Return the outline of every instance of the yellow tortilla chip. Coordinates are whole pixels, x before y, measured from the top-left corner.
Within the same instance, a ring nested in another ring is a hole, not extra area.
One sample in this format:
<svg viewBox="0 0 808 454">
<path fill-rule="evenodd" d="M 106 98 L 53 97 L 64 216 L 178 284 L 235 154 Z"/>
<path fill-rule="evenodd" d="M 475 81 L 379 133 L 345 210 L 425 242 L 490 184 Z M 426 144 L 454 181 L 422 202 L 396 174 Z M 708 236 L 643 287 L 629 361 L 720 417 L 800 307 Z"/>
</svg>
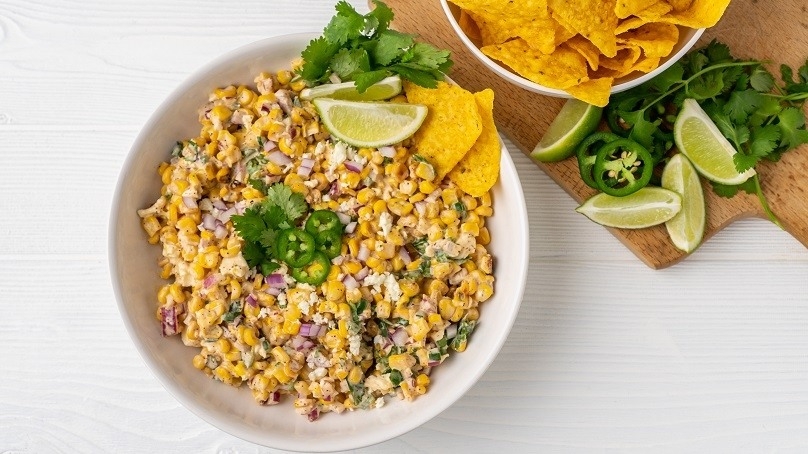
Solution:
<svg viewBox="0 0 808 454">
<path fill-rule="evenodd" d="M 667 0 L 667 2 L 671 5 L 673 10 L 678 12 L 679 11 L 683 11 L 689 8 L 692 3 L 693 0 Z"/>
<path fill-rule="evenodd" d="M 646 73 L 650 72 L 658 67 L 660 63 L 661 58 L 657 57 L 653 58 L 645 57 L 641 57 L 635 65 L 630 68 L 630 72 L 637 71 L 641 72 Z"/>
<path fill-rule="evenodd" d="M 473 17 L 466 10 L 461 10 L 458 19 L 458 25 L 469 38 L 473 41 L 477 43 L 482 42 L 482 37 L 480 29 Z"/>
<path fill-rule="evenodd" d="M 493 110 L 494 92 L 489 89 L 473 94 L 482 120 L 482 132 L 472 147 L 459 163 L 449 172 L 448 176 L 460 189 L 473 196 L 478 197 L 483 195 L 491 189 L 498 179 L 501 150 L 501 146 L 493 116 Z"/>
<path fill-rule="evenodd" d="M 590 79 L 576 86 L 571 87 L 566 90 L 572 96 L 587 103 L 600 107 L 605 107 L 608 103 L 611 89 L 614 79 L 610 77 L 602 77 L 604 78 Z"/>
<path fill-rule="evenodd" d="M 646 24 L 658 21 L 660 17 L 670 12 L 672 8 L 669 4 L 661 1 L 639 13 L 638 13 L 636 17 L 630 17 L 619 22 L 615 30 L 616 34 L 620 35 L 630 30 L 636 29 Z"/>
<path fill-rule="evenodd" d="M 597 70 L 599 66 L 600 54 L 599 50 L 589 41 L 579 35 L 577 35 L 567 41 L 566 44 L 570 47 L 575 50 L 585 58 L 589 66 L 593 70 Z"/>
<path fill-rule="evenodd" d="M 631 44 L 618 45 L 618 51 L 615 57 L 602 59 L 599 61 L 602 67 L 615 71 L 614 77 L 617 78 L 621 77 L 631 72 L 631 68 L 635 65 L 643 53 L 638 46 Z"/>
<path fill-rule="evenodd" d="M 404 86 L 408 103 L 427 105 L 429 110 L 426 119 L 413 137 L 415 152 L 424 157 L 434 168 L 438 182 L 464 157 L 480 135 L 482 130 L 482 121 L 475 98 L 472 94 L 458 86 L 439 81 L 437 88 L 433 89 L 424 88 L 406 81 Z"/>
<path fill-rule="evenodd" d="M 649 23 L 618 36 L 618 43 L 628 45 L 638 46 L 642 49 L 645 56 L 650 58 L 663 57 L 669 55 L 679 40 L 679 31 L 678 27 L 672 24 L 664 23 Z"/>
<path fill-rule="evenodd" d="M 545 54 L 533 48 L 522 39 L 515 39 L 499 45 L 486 46 L 480 49 L 486 55 L 503 63 L 525 78 L 551 88 L 565 89 L 578 84 L 587 78 L 587 63 L 584 57 L 566 45 L 559 46 L 552 54 Z"/>
<path fill-rule="evenodd" d="M 594 2 L 590 0 L 549 0 L 548 4 L 551 10 L 552 17 L 569 29 L 574 31 L 592 42 L 606 57 L 614 57 L 617 51 L 615 31 L 618 19 L 614 11 L 617 0 L 605 0 Z"/>
<path fill-rule="evenodd" d="M 486 15 L 490 17 L 520 17 L 518 16 L 544 18 L 548 17 L 547 4 L 547 0 L 520 0 L 516 1 L 512 0 L 451 0 L 452 3 L 458 6 L 462 9 L 480 15 Z"/>
<path fill-rule="evenodd" d="M 639 12 L 658 2 L 660 0 L 617 0 L 615 11 L 616 16 L 621 19 L 634 15 Z"/>
<path fill-rule="evenodd" d="M 731 0 L 693 0 L 687 9 L 670 13 L 659 18 L 659 21 L 692 28 L 700 28 L 711 27 L 717 24 L 717 23 L 723 15 Z"/>
</svg>

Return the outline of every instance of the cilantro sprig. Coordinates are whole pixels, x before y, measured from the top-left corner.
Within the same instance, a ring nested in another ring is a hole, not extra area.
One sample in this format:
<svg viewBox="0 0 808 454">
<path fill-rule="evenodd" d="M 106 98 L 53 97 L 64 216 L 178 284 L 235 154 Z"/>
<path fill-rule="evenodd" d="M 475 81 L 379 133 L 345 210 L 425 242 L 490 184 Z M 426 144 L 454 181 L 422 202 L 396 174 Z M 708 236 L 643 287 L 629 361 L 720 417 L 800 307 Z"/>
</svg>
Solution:
<svg viewBox="0 0 808 454">
<path fill-rule="evenodd" d="M 433 89 L 453 64 L 449 51 L 437 49 L 429 44 L 415 41 L 415 35 L 398 32 L 388 28 L 395 14 L 383 1 L 373 0 L 375 8 L 363 16 L 345 1 L 338 2 L 335 8 L 337 12 L 323 31 L 323 35 L 311 41 L 302 54 L 304 62 L 298 74 L 310 84 L 318 84 L 327 81 L 333 73 L 343 81 L 354 81 L 360 94 L 369 87 L 387 77 L 396 74 L 421 86 Z"/>
<path fill-rule="evenodd" d="M 695 99 L 707 113 L 722 133 L 738 151 L 734 158 L 736 168 L 740 174 L 764 161 L 777 161 L 786 152 L 808 142 L 808 132 L 802 107 L 808 97 L 808 60 L 796 73 L 787 65 L 781 65 L 781 85 L 777 83 L 762 61 L 735 59 L 725 44 L 713 41 L 705 47 L 689 54 L 650 81 L 625 92 L 612 96 L 606 112 L 606 119 L 611 129 L 641 144 L 651 150 L 657 163 L 662 162 L 673 145 L 672 131 L 676 116 L 686 98 Z M 757 195 L 766 213 L 773 222 L 780 225 L 762 193 L 758 173 L 746 182 L 734 187 L 712 183 L 717 195 L 732 197 L 741 190 Z"/>
<path fill-rule="evenodd" d="M 277 236 L 280 231 L 294 227 L 296 223 L 304 214 L 308 212 L 309 206 L 302 195 L 292 191 L 290 187 L 280 182 L 267 188 L 265 198 L 259 203 L 254 204 L 241 215 L 233 215 L 231 219 L 237 232 L 245 242 L 242 248 L 242 254 L 250 267 L 258 267 L 266 275 L 279 268 L 275 247 Z"/>
</svg>

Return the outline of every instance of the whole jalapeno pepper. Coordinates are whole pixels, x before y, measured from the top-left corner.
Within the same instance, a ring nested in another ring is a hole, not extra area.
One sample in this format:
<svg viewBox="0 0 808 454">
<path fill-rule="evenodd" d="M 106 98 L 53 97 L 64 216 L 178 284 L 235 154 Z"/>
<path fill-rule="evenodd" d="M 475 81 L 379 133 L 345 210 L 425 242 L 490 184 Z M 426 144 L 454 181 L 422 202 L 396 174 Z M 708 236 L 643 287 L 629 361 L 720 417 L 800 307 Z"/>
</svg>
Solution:
<svg viewBox="0 0 808 454">
<path fill-rule="evenodd" d="M 631 140 L 622 138 L 607 143 L 600 147 L 596 156 L 593 172 L 594 179 L 599 189 L 603 192 L 610 195 L 620 197 L 632 194 L 649 183 L 653 173 L 653 163 L 650 152 L 641 145 Z"/>
</svg>

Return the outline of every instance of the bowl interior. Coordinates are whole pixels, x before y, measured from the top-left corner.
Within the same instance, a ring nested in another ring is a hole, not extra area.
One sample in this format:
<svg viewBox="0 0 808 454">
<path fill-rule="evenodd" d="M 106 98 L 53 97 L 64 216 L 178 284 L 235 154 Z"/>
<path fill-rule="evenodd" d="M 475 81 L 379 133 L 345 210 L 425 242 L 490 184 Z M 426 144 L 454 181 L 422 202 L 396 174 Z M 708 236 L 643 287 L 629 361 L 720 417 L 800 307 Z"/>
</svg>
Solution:
<svg viewBox="0 0 808 454">
<path fill-rule="evenodd" d="M 471 53 L 489 69 L 510 82 L 532 91 L 557 97 L 570 98 L 569 94 L 564 91 L 544 86 L 529 80 L 517 74 L 501 63 L 488 57 L 480 50 L 481 42 L 468 36 L 459 24 L 461 8 L 447 0 L 441 0 L 442 7 L 447 18 L 454 31 Z M 696 43 L 706 29 L 695 29 L 679 26 L 679 40 L 669 55 L 661 60 L 659 66 L 650 73 L 634 72 L 623 77 L 615 80 L 611 92 L 616 93 L 627 90 L 643 83 L 659 74 L 681 58 Z"/>
<path fill-rule="evenodd" d="M 380 442 L 402 434 L 429 420 L 451 405 L 475 383 L 498 353 L 512 325 L 522 298 L 528 262 L 528 225 L 523 193 L 514 165 L 504 147 L 501 160 L 501 176 L 493 191 L 495 213 L 488 224 L 493 239 L 490 248 L 495 258 L 495 295 L 481 306 L 481 320 L 464 353 L 453 356 L 434 371 L 429 392 L 412 402 L 390 401 L 381 409 L 326 415 L 313 424 L 295 413 L 288 398 L 276 406 L 262 407 L 257 404 L 246 387 L 237 389 L 208 378 L 193 367 L 191 361 L 197 349 L 184 346 L 178 337 L 162 338 L 155 316 L 157 288 L 164 283 L 158 276 L 159 247 L 147 244 L 136 210 L 151 205 L 159 193 L 160 183 L 156 170 L 159 164 L 168 159 L 172 146 L 177 140 L 198 135 L 197 111 L 214 88 L 230 84 L 250 84 L 257 73 L 286 68 L 315 35 L 306 33 L 266 39 L 238 49 L 204 67 L 176 89 L 151 117 L 135 141 L 121 171 L 111 213 L 109 242 L 111 275 L 122 318 L 140 354 L 164 387 L 181 403 L 206 421 L 232 434 L 253 442 L 276 448 L 310 452 L 352 449 Z"/>
</svg>

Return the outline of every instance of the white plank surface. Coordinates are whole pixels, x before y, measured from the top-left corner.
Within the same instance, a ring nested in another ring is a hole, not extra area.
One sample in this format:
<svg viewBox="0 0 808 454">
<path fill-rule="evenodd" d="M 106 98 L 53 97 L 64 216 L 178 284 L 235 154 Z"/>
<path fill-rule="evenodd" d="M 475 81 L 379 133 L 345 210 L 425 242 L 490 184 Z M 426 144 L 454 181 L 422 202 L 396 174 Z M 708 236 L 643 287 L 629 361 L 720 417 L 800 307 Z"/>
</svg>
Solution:
<svg viewBox="0 0 808 454">
<path fill-rule="evenodd" d="M 182 408 L 154 379 L 130 343 L 114 304 L 106 261 L 106 232 L 111 195 L 121 164 L 139 128 L 163 98 L 193 70 L 227 50 L 267 36 L 322 28 L 332 13 L 332 0 L 288 0 L 229 2 L 166 0 L 129 1 L 0 0 L 0 185 L 4 215 L 0 227 L 0 360 L 0 453 L 95 452 L 165 452 L 248 453 L 269 451 L 219 431 Z M 663 271 L 650 271 L 607 232 L 572 212 L 575 204 L 525 157 L 512 148 L 528 202 L 531 236 L 531 267 L 521 313 L 501 354 L 479 383 L 458 403 L 424 426 L 386 443 L 357 451 L 365 453 L 448 452 L 807 452 L 808 445 L 808 250 L 764 220 L 743 221 L 720 233 L 684 263 Z"/>
</svg>

